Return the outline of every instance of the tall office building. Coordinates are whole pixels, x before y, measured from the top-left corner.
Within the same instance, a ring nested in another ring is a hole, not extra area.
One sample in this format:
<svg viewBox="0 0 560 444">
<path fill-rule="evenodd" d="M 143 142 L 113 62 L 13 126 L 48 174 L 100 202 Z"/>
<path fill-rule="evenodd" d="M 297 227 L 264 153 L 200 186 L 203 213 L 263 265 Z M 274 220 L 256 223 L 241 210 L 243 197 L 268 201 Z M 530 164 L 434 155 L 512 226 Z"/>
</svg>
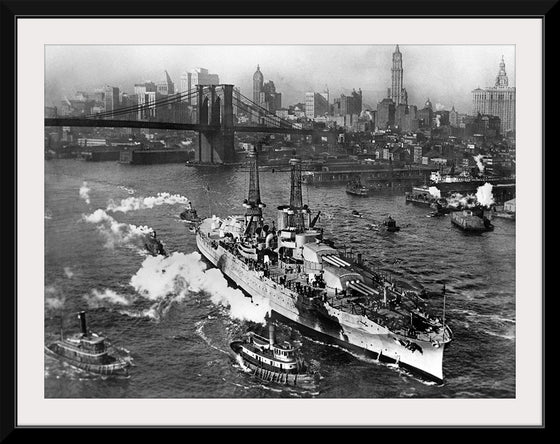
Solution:
<svg viewBox="0 0 560 444">
<path fill-rule="evenodd" d="M 253 102 L 257 104 L 259 104 L 260 100 L 260 95 L 263 89 L 264 77 L 261 71 L 260 72 L 260 67 L 261 66 L 257 65 L 257 69 L 253 76 Z"/>
<path fill-rule="evenodd" d="M 393 52 L 391 74 L 392 82 L 389 96 L 392 100 L 396 107 L 401 104 L 408 105 L 408 99 L 406 90 L 403 86 L 403 74 L 402 55 L 397 44 L 394 54 Z"/>
<path fill-rule="evenodd" d="M 162 80 L 157 83 L 157 93 L 161 95 L 171 95 L 175 93 L 175 86 L 170 77 L 167 71 L 164 71 L 164 74 Z"/>
<path fill-rule="evenodd" d="M 106 112 L 111 111 L 118 109 L 120 105 L 119 98 L 119 88 L 106 85 L 104 89 L 104 98 L 105 110 Z"/>
<path fill-rule="evenodd" d="M 515 132 L 515 110 L 516 88 L 508 86 L 508 79 L 505 68 L 505 64 L 503 56 L 499 66 L 499 71 L 494 86 L 484 89 L 478 88 L 472 91 L 473 97 L 473 114 L 490 115 L 500 117 L 500 134 L 505 135 L 510 132 Z"/>
<path fill-rule="evenodd" d="M 155 106 L 154 102 L 156 101 L 157 87 L 155 83 L 148 81 L 141 84 L 135 84 L 134 89 L 134 93 L 137 98 L 137 103 L 140 107 L 138 113 L 138 119 L 144 119 L 155 116 Z"/>
<path fill-rule="evenodd" d="M 213 74 L 209 73 L 208 69 L 199 67 L 191 70 L 183 72 L 180 77 L 179 92 L 185 96 L 183 96 L 188 104 L 196 104 L 197 99 L 196 96 L 196 85 L 217 85 L 220 83 L 218 74 Z"/>
<path fill-rule="evenodd" d="M 362 110 L 362 90 L 360 89 L 356 93 L 355 88 L 349 96 L 341 94 L 340 98 L 335 98 L 333 102 L 333 116 L 343 116 L 357 114 L 361 114 Z"/>
<path fill-rule="evenodd" d="M 326 98 L 324 93 L 307 92 L 305 95 L 305 114 L 308 119 L 313 119 L 318 116 L 323 116 L 329 112 L 328 92 Z"/>
</svg>

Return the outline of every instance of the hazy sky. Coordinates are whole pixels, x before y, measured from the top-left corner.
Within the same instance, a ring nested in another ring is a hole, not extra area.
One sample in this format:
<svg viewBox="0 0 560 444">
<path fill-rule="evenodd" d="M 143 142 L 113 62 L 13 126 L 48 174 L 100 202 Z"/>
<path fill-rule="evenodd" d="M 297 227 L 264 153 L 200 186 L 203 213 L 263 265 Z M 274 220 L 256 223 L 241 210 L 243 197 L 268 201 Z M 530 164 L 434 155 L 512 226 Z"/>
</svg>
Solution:
<svg viewBox="0 0 560 444">
<path fill-rule="evenodd" d="M 243 94 L 252 99 L 252 77 L 258 63 L 266 81 L 272 80 L 278 92 L 282 92 L 282 106 L 304 101 L 304 94 L 308 91 L 322 92 L 327 84 L 331 99 L 358 88 L 362 89 L 365 103 L 375 108 L 377 102 L 385 97 L 391 82 L 392 55 L 396 45 L 305 45 L 299 46 L 277 45 L 201 45 L 195 46 L 173 45 L 164 46 L 48 45 L 45 49 L 45 105 L 57 105 L 65 96 L 71 98 L 77 90 L 91 91 L 105 85 L 117 86 L 124 92 L 132 93 L 134 84 L 150 80 L 157 82 L 163 78 L 163 71 L 167 70 L 173 82 L 179 87 L 181 73 L 197 67 L 203 67 L 218 75 L 221 83 L 229 83 L 240 87 Z M 409 96 L 409 103 L 422 107 L 428 97 L 434 105 L 439 104 L 450 110 L 453 104 L 458 112 L 470 112 L 472 103 L 471 91 L 478 87 L 493 86 L 503 54 L 510 86 L 515 86 L 515 47 L 511 45 L 401 45 L 400 50 L 403 55 L 404 84 Z"/>
</svg>

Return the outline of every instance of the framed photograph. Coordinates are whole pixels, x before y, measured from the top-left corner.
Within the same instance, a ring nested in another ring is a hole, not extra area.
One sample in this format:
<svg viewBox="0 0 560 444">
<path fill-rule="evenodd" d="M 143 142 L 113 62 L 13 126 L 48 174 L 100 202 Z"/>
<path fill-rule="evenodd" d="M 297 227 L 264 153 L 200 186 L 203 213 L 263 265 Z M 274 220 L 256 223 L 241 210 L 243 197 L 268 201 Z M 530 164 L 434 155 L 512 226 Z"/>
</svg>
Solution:
<svg viewBox="0 0 560 444">
<path fill-rule="evenodd" d="M 14 400 L 4 400 L 3 429 L 91 427 L 469 427 L 544 428 L 544 81 L 545 29 L 554 3 L 513 2 L 505 15 L 496 1 L 473 13 L 471 2 L 412 4 L 403 2 L 354 3 L 360 15 L 327 15 L 316 12 L 313 3 L 268 3 L 266 10 L 253 4 L 223 5 L 223 15 L 207 15 L 199 3 L 166 3 L 175 16 L 153 16 L 153 3 L 141 1 L 133 15 L 124 1 L 97 11 L 95 3 L 54 3 L 50 11 L 2 2 L 9 15 L 3 17 L 3 37 L 13 38 L 13 49 L 3 42 L 3 60 L 14 58 L 14 110 L 14 158 L 16 266 L 13 299 L 2 298 L 2 348 L 14 361 L 3 360 L 3 393 L 13 386 Z"/>
</svg>

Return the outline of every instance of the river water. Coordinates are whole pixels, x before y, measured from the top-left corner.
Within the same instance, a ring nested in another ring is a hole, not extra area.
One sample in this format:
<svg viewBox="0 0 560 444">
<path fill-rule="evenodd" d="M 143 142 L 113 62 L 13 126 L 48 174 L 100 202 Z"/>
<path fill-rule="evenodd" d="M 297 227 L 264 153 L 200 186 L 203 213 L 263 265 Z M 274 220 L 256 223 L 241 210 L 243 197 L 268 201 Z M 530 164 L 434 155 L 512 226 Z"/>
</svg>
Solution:
<svg viewBox="0 0 560 444">
<path fill-rule="evenodd" d="M 94 376 L 45 356 L 45 398 L 515 398 L 515 221 L 495 218 L 494 231 L 470 236 L 453 226 L 448 218 L 427 218 L 428 209 L 405 203 L 403 191 L 386 191 L 364 198 L 346 194 L 343 186 L 303 187 L 303 198 L 313 211 L 322 211 L 318 225 L 325 227 L 325 235 L 360 252 L 372 265 L 417 289 L 424 288 L 437 292 L 446 284 L 446 321 L 454 331 L 454 340 L 444 355 L 444 383 L 440 385 L 423 380 L 400 369 L 365 358 L 307 337 L 291 327 L 279 325 L 279 333 L 301 342 L 305 358 L 317 367 L 322 377 L 315 389 L 305 391 L 278 387 L 254 379 L 232 355 L 229 343 L 260 323 L 236 308 L 237 293 L 219 273 L 209 271 L 196 249 L 195 239 L 178 216 L 188 198 L 201 216 L 240 214 L 248 186 L 247 168 L 195 168 L 177 164 L 137 166 L 112 162 L 87 162 L 71 159 L 59 159 L 45 162 L 45 342 L 59 333 L 61 323 L 68 334 L 80 330 L 75 312 L 87 310 L 89 328 L 108 337 L 118 353 L 133 364 L 128 378 Z M 276 207 L 289 201 L 289 172 L 262 171 L 260 177 L 266 220 L 276 220 Z M 140 235 L 153 228 L 171 256 L 154 258 L 145 253 Z M 367 224 L 391 214 L 402 230 L 393 234 L 367 230 Z M 351 209 L 359 210 L 363 218 L 352 217 Z M 439 297 L 433 303 L 442 305 Z"/>
</svg>

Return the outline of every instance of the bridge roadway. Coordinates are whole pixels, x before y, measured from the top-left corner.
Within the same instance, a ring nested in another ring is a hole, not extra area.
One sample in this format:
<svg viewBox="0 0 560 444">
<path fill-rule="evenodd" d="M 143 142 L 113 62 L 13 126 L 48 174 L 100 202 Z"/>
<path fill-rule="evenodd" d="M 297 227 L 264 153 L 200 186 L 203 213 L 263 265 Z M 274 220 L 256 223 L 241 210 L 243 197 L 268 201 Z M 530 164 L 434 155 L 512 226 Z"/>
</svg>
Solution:
<svg viewBox="0 0 560 444">
<path fill-rule="evenodd" d="M 93 127 L 112 127 L 141 128 L 188 131 L 219 132 L 223 130 L 219 125 L 204 125 L 192 123 L 178 123 L 136 120 L 121 120 L 74 118 L 44 118 L 45 126 Z M 332 134 L 335 132 L 330 130 L 307 129 L 272 127 L 244 126 L 234 126 L 232 131 L 243 133 L 271 133 L 292 134 L 311 135 Z"/>
</svg>

